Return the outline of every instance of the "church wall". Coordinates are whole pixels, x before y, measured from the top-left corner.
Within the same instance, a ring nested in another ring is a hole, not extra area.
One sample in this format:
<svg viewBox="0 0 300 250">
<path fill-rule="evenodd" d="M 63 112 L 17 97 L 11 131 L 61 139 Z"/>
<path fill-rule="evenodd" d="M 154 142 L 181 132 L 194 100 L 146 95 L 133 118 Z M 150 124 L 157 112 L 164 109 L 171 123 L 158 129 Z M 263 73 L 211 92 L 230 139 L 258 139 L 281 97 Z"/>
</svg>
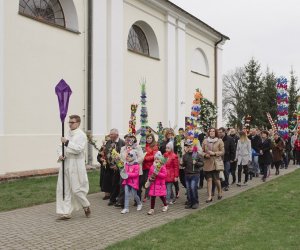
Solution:
<svg viewBox="0 0 300 250">
<path fill-rule="evenodd" d="M 0 160 L 0 173 L 34 169 L 56 167 L 56 148 L 59 143 L 61 132 L 57 97 L 54 91 L 55 86 L 63 77 L 73 90 L 69 106 L 69 114 L 77 113 L 83 117 L 85 106 L 85 84 L 86 74 L 85 59 L 86 55 L 85 18 L 85 0 L 75 0 L 74 3 L 77 10 L 80 34 L 68 31 L 45 24 L 18 14 L 18 1 L 5 1 L 4 23 L 5 27 L 4 46 L 4 109 L 3 134 L 0 139 L 4 146 L 4 153 Z M 66 131 L 68 126 L 66 123 Z"/>
</svg>

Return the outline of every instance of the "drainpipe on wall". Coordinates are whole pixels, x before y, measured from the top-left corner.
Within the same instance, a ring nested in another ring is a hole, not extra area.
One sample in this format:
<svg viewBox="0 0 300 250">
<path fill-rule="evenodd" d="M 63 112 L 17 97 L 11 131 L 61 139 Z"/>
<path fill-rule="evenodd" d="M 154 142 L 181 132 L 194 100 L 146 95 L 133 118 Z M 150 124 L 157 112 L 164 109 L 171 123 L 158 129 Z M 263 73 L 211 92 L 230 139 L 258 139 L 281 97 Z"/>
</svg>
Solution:
<svg viewBox="0 0 300 250">
<path fill-rule="evenodd" d="M 215 96 L 214 101 L 216 106 L 217 106 L 218 96 L 217 98 L 218 92 L 218 87 L 217 89 L 218 79 L 218 66 L 217 68 L 218 62 L 218 57 L 217 48 L 218 44 L 222 42 L 223 41 L 223 37 L 221 37 L 221 39 L 217 42 L 215 43 L 214 52 L 214 70 L 215 82 L 214 86 L 215 84 L 215 90 L 214 92 Z"/>
<path fill-rule="evenodd" d="M 87 124 L 86 126 L 86 130 L 92 134 L 92 84 L 93 70 L 92 72 L 93 46 L 92 40 L 93 36 L 92 32 L 93 26 L 93 0 L 87 2 L 87 12 L 88 18 L 87 33 L 87 54 L 88 52 L 87 59 L 87 116 L 86 120 Z M 88 143 L 88 156 L 87 161 L 88 159 L 88 165 L 92 165 L 93 161 L 93 150 L 92 146 Z"/>
</svg>

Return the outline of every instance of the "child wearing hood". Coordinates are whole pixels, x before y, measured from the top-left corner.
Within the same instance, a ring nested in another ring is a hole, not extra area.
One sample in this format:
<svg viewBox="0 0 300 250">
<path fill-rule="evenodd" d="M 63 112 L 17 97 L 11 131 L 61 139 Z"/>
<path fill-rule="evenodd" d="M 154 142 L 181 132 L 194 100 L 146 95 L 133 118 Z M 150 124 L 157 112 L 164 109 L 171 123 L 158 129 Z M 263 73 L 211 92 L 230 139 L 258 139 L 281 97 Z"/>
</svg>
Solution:
<svg viewBox="0 0 300 250">
<path fill-rule="evenodd" d="M 155 155 L 154 158 L 154 162 L 152 166 L 150 168 L 148 176 L 148 182 L 150 186 L 149 191 L 149 195 L 151 198 L 151 208 L 148 212 L 148 215 L 153 215 L 154 211 L 156 197 L 158 196 L 162 200 L 164 207 L 163 205 L 162 211 L 165 212 L 168 210 L 168 206 L 166 202 L 166 186 L 165 181 L 167 174 L 166 168 L 164 164 L 165 160 L 163 156 L 159 150 Z"/>
<path fill-rule="evenodd" d="M 125 194 L 125 201 L 124 208 L 121 212 L 121 214 L 124 214 L 129 212 L 129 201 L 131 194 L 133 195 L 135 200 L 137 203 L 137 211 L 140 211 L 142 208 L 142 204 L 137 192 L 139 188 L 139 173 L 140 167 L 138 163 L 137 162 L 137 156 L 136 151 L 132 150 L 128 152 L 126 156 L 125 171 L 128 177 L 128 178 L 123 180 L 122 185 L 124 186 Z"/>
</svg>

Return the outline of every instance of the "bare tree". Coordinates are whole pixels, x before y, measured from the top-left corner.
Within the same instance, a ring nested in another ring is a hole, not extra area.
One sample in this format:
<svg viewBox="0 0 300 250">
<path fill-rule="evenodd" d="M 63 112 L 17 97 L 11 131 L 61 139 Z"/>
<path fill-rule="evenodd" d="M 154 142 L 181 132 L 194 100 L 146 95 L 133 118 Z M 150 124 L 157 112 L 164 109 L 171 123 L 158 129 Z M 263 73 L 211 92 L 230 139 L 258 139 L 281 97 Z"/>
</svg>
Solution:
<svg viewBox="0 0 300 250">
<path fill-rule="evenodd" d="M 242 127 L 242 122 L 243 118 L 246 114 L 246 110 L 244 101 L 244 97 L 247 83 L 245 75 L 245 68 L 238 67 L 233 71 L 223 76 L 223 116 L 227 122 L 228 126 L 232 126 L 241 129 Z"/>
</svg>

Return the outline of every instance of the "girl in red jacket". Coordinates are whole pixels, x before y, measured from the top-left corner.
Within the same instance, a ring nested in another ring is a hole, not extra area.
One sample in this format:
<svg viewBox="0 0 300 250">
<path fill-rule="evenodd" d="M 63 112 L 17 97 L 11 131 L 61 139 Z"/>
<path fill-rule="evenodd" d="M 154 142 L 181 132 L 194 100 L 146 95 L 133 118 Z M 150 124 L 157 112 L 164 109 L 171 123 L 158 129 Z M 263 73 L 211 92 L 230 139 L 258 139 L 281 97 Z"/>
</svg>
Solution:
<svg viewBox="0 0 300 250">
<path fill-rule="evenodd" d="M 137 203 L 137 211 L 138 211 L 142 209 L 142 204 L 138 195 L 137 196 L 137 191 L 139 188 L 139 171 L 140 167 L 138 163 L 137 162 L 137 156 L 136 151 L 132 150 L 127 154 L 126 158 L 125 171 L 128 177 L 128 178 L 123 180 L 122 184 L 124 187 L 125 193 L 125 197 L 124 208 L 121 212 L 121 214 L 124 214 L 129 212 L 129 199 L 131 195 L 131 193 L 134 197 L 134 198 Z"/>
<path fill-rule="evenodd" d="M 149 189 L 146 189 L 145 186 L 146 180 L 147 182 L 150 167 L 153 165 L 154 160 L 154 156 L 158 150 L 158 147 L 153 134 L 148 134 L 146 138 L 146 154 L 144 158 L 143 165 L 143 172 L 142 181 L 141 185 L 145 188 L 144 202 L 146 202 L 148 195 Z"/>
<path fill-rule="evenodd" d="M 174 150 L 173 142 L 169 142 L 166 146 L 166 152 L 164 153 L 164 157 L 167 158 L 166 167 L 167 173 L 166 182 L 167 194 L 166 196 L 167 204 L 172 204 L 175 202 L 175 198 L 173 201 L 171 198 L 172 189 L 174 184 L 178 179 L 179 171 L 179 163 L 178 156 L 174 153 L 173 148 Z"/>
<path fill-rule="evenodd" d="M 148 215 L 152 215 L 154 212 L 155 202 L 157 195 L 162 201 L 164 206 L 163 207 L 162 211 L 165 212 L 169 209 L 168 208 L 166 201 L 166 188 L 165 181 L 167 174 L 166 168 L 164 164 L 165 160 L 160 151 L 158 151 L 155 155 L 155 159 L 153 164 L 150 168 L 148 177 L 150 185 L 149 190 L 149 196 L 151 196 L 151 208 L 148 212 Z"/>
</svg>

